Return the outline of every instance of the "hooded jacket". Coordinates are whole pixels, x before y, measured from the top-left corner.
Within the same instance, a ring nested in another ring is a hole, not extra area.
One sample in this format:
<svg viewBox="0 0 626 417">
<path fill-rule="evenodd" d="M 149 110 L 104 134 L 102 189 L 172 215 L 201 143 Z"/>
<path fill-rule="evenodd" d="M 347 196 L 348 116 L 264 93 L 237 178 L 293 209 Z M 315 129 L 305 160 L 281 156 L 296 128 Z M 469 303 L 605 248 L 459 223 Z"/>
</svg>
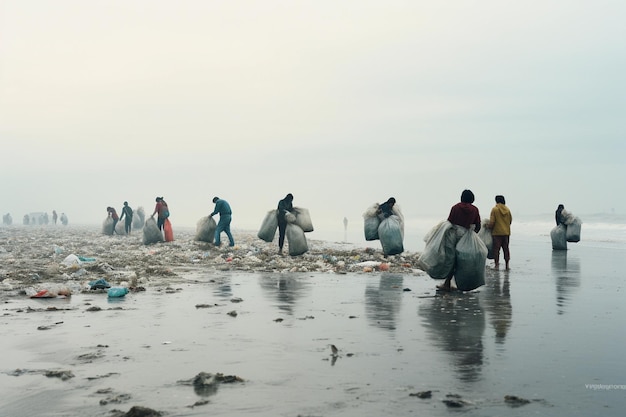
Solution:
<svg viewBox="0 0 626 417">
<path fill-rule="evenodd" d="M 511 234 L 510 227 L 512 220 L 512 215 L 509 209 L 505 204 L 498 203 L 491 210 L 489 225 L 493 236 L 508 236 Z"/>
</svg>

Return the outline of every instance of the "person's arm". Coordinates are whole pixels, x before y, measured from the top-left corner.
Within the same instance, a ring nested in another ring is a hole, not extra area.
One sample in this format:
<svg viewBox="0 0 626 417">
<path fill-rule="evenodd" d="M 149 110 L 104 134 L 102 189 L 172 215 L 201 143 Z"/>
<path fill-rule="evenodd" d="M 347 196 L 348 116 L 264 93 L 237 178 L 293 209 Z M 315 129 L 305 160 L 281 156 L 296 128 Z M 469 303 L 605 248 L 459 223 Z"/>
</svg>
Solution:
<svg viewBox="0 0 626 417">
<path fill-rule="evenodd" d="M 218 200 L 215 205 L 214 210 L 209 216 L 209 217 L 213 217 L 215 215 L 219 212 L 219 209 L 221 205 L 221 201 Z"/>
</svg>

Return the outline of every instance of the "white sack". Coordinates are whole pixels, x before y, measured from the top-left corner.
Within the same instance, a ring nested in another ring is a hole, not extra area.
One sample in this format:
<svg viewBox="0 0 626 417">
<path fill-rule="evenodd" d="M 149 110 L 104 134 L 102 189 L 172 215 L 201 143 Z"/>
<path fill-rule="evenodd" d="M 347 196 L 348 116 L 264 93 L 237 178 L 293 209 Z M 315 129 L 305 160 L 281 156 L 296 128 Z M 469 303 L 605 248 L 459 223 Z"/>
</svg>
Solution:
<svg viewBox="0 0 626 417">
<path fill-rule="evenodd" d="M 295 224 L 290 223 L 286 225 L 286 230 L 285 234 L 287 239 L 289 250 L 289 255 L 293 256 L 297 256 L 302 254 L 308 251 L 308 247 L 305 235 L 303 230 L 299 226 Z"/>
<path fill-rule="evenodd" d="M 195 240 L 205 242 L 212 243 L 214 242 L 215 232 L 217 224 L 213 218 L 208 216 L 205 216 L 198 220 L 196 227 L 196 231 Z"/>
<path fill-rule="evenodd" d="M 268 211 L 257 234 L 257 237 L 267 242 L 272 242 L 276 233 L 278 227 L 277 210 L 276 209 Z"/>
</svg>

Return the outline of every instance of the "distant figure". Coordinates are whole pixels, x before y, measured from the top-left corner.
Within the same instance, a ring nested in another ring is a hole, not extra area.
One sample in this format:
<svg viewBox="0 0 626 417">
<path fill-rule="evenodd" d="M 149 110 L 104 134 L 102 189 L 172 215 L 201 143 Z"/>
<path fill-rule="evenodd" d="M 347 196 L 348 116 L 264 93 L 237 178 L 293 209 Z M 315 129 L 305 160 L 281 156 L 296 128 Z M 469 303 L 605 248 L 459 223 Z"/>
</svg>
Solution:
<svg viewBox="0 0 626 417">
<path fill-rule="evenodd" d="M 156 203 L 154 211 L 151 217 L 154 217 L 155 214 L 157 214 L 157 225 L 160 231 L 163 229 L 163 225 L 165 221 L 169 216 L 169 210 L 168 206 L 163 197 L 156 197 Z"/>
<path fill-rule="evenodd" d="M 382 215 L 384 219 L 394 214 L 393 212 L 393 208 L 396 203 L 396 202 L 395 198 L 391 197 L 387 200 L 387 201 L 379 205 L 378 214 Z"/>
<path fill-rule="evenodd" d="M 230 226 L 232 218 L 232 211 L 230 206 L 228 202 L 218 197 L 213 197 L 212 202 L 216 204 L 214 210 L 209 216 L 210 218 L 219 213 L 220 218 L 215 231 L 214 243 L 216 247 L 220 247 L 220 237 L 222 232 L 226 233 L 229 240 L 229 246 L 232 247 L 235 245 L 233 237 L 230 230 Z"/>
<path fill-rule="evenodd" d="M 43 224 L 47 225 L 49 222 L 49 218 L 47 213 L 44 213 L 43 216 Z"/>
<path fill-rule="evenodd" d="M 6 225 L 11 225 L 12 223 L 12 217 L 9 212 L 3 216 L 3 224 Z"/>
<path fill-rule="evenodd" d="M 555 217 L 556 225 L 558 226 L 562 224 L 565 226 L 565 217 L 563 214 L 564 206 L 563 204 L 559 204 L 556 211 L 555 212 Z"/>
<path fill-rule="evenodd" d="M 54 225 L 58 224 L 57 223 L 58 215 L 57 217 L 57 212 L 54 210 L 53 209 L 52 216 L 52 217 Z"/>
<path fill-rule="evenodd" d="M 30 221 L 30 218 L 28 214 L 25 214 L 23 218 L 23 225 L 29 225 Z"/>
<path fill-rule="evenodd" d="M 468 232 L 476 232 L 480 230 L 481 224 L 479 209 L 472 204 L 475 198 L 472 191 L 465 189 L 461 195 L 461 202 L 454 205 L 451 209 L 448 219 L 453 225 L 457 225 L 468 229 Z M 444 283 L 438 286 L 437 289 L 445 291 L 450 291 L 451 287 L 451 281 L 454 276 L 454 267 L 445 279 Z M 454 251 L 460 237 L 457 233 L 453 248 L 446 248 Z"/>
<path fill-rule="evenodd" d="M 499 256 L 500 248 L 502 248 L 505 262 L 505 269 L 509 271 L 510 252 L 509 248 L 510 230 L 510 226 L 512 222 L 512 215 L 509 209 L 505 204 L 505 198 L 501 195 L 497 195 L 495 198 L 496 205 L 491 209 L 490 218 L 487 228 L 491 230 L 493 241 L 494 268 L 499 269 Z"/>
<path fill-rule="evenodd" d="M 63 225 L 66 226 L 68 225 L 68 219 L 66 214 L 64 213 L 62 213 L 60 217 L 60 220 Z"/>
<path fill-rule="evenodd" d="M 287 225 L 286 214 L 293 211 L 293 196 L 290 192 L 286 197 L 278 202 L 277 213 L 279 236 L 278 244 L 279 246 L 279 254 L 283 255 L 282 254 L 284 244 L 286 228 Z"/>
<path fill-rule="evenodd" d="M 132 227 L 133 214 L 133 210 L 132 209 L 125 200 L 123 209 L 122 210 L 120 218 L 120 221 L 125 218 L 125 230 L 126 234 L 130 235 Z"/>
<path fill-rule="evenodd" d="M 348 238 L 347 237 L 348 221 L 347 217 L 344 217 L 343 221 L 344 229 L 344 242 L 347 242 Z"/>
<path fill-rule="evenodd" d="M 107 211 L 109 216 L 113 219 L 113 229 L 111 234 L 114 234 L 115 232 L 116 225 L 119 220 L 119 217 L 116 211 L 113 207 L 107 207 Z"/>
</svg>

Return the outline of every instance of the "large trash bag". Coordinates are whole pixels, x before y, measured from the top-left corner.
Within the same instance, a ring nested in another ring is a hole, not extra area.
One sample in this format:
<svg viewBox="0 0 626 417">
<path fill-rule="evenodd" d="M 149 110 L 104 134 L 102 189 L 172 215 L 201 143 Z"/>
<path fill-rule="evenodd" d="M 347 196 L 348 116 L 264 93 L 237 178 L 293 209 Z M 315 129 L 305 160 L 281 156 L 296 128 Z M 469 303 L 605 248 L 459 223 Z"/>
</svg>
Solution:
<svg viewBox="0 0 626 417">
<path fill-rule="evenodd" d="M 157 243 L 163 241 L 163 235 L 159 229 L 156 221 L 153 217 L 149 217 L 145 222 L 143 230 L 143 243 L 146 245 Z"/>
<path fill-rule="evenodd" d="M 566 232 L 566 238 L 567 242 L 578 242 L 580 241 L 581 229 L 582 221 L 581 223 L 580 219 L 576 218 L 573 222 L 567 225 Z"/>
<path fill-rule="evenodd" d="M 103 234 L 108 235 L 113 235 L 114 229 L 113 225 L 114 223 L 113 219 L 109 216 L 103 221 L 102 230 Z"/>
<path fill-rule="evenodd" d="M 368 241 L 379 240 L 378 229 L 380 225 L 380 221 L 377 216 L 372 217 L 364 217 L 364 228 L 365 240 Z"/>
<path fill-rule="evenodd" d="M 426 235 L 424 239 L 426 243 L 425 248 L 418 259 L 418 265 L 434 279 L 444 279 L 451 273 L 454 267 L 456 252 L 455 246 L 458 241 L 455 228 L 449 221 L 445 220 L 433 227 Z"/>
<path fill-rule="evenodd" d="M 494 259 L 493 246 L 493 238 L 491 232 L 491 230 L 486 227 L 489 223 L 489 219 L 484 219 L 482 222 L 481 228 L 477 234 L 479 238 L 483 241 L 488 251 L 487 255 L 487 259 Z"/>
<path fill-rule="evenodd" d="M 553 250 L 567 250 L 567 245 L 566 232 L 567 226 L 560 224 L 552 229 L 550 234 L 552 242 L 552 246 Z"/>
<path fill-rule="evenodd" d="M 289 250 L 289 255 L 293 256 L 297 256 L 302 254 L 308 251 L 308 246 L 304 232 L 299 226 L 293 223 L 288 223 L 286 227 L 285 235 L 287 239 Z"/>
<path fill-rule="evenodd" d="M 163 225 L 163 229 L 165 240 L 165 241 L 169 242 L 174 241 L 174 237 L 173 230 L 171 223 L 167 217 L 164 221 Z"/>
<path fill-rule="evenodd" d="M 195 240 L 204 242 L 213 243 L 214 241 L 216 226 L 217 226 L 215 221 L 212 217 L 206 216 L 198 220 L 196 227 Z"/>
<path fill-rule="evenodd" d="M 482 240 L 477 235 L 477 233 L 466 229 L 466 233 L 460 238 L 456 246 L 456 256 L 454 278 L 458 289 L 464 291 L 471 291 L 485 284 L 485 265 L 488 251 Z"/>
<path fill-rule="evenodd" d="M 276 209 L 268 211 L 256 236 L 267 242 L 272 242 L 276 233 L 278 227 L 277 210 Z"/>
<path fill-rule="evenodd" d="M 368 241 L 379 240 L 378 232 L 378 228 L 380 225 L 380 220 L 377 215 L 377 212 L 379 207 L 379 203 L 375 203 L 367 209 L 363 215 L 364 221 L 364 230 L 365 240 Z"/>
<path fill-rule="evenodd" d="M 400 217 L 392 215 L 383 220 L 380 224 L 378 230 L 378 235 L 382 245 L 384 255 L 393 255 L 402 253 L 404 251 L 403 244 L 403 235 Z"/>
<path fill-rule="evenodd" d="M 308 209 L 300 207 L 293 207 L 293 211 L 296 217 L 295 222 L 305 233 L 314 231 L 314 227 L 313 227 L 309 211 Z"/>
<path fill-rule="evenodd" d="M 132 227 L 133 230 L 139 230 L 143 228 L 144 227 L 145 219 L 145 212 L 144 208 L 140 206 L 133 214 Z"/>
<path fill-rule="evenodd" d="M 126 235 L 125 222 L 125 220 L 121 220 L 123 221 L 118 221 L 115 227 L 115 233 L 119 235 Z"/>
</svg>

